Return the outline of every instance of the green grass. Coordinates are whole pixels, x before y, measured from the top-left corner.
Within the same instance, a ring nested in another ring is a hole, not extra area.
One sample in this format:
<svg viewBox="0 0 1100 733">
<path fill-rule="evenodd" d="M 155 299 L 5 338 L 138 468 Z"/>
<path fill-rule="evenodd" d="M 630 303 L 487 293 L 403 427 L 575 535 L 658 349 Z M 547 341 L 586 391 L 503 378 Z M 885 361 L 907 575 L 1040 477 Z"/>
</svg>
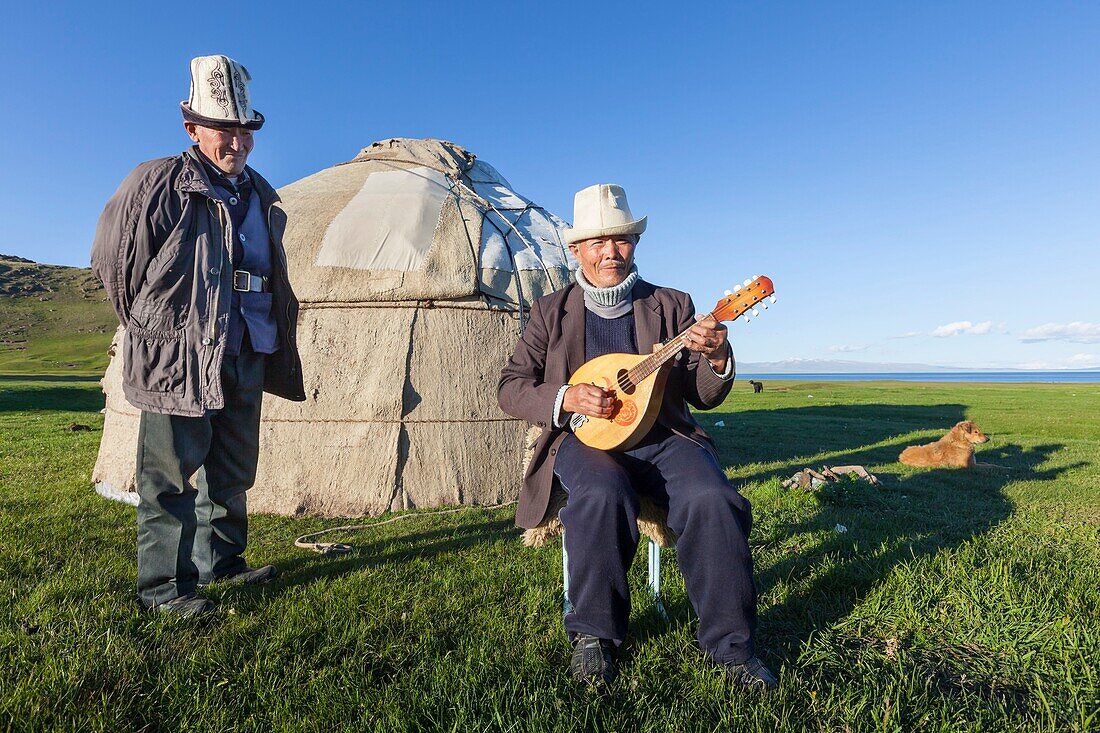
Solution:
<svg viewBox="0 0 1100 733">
<path fill-rule="evenodd" d="M 0 374 L 38 374 L 101 375 L 108 362 L 107 350 L 118 322 L 102 288 L 88 269 L 39 264 L 0 254 Z"/>
<path fill-rule="evenodd" d="M 356 552 L 329 558 L 292 548 L 294 535 L 340 522 L 257 516 L 252 521 L 249 560 L 280 565 L 281 577 L 267 588 L 216 591 L 220 611 L 208 622 L 174 622 L 141 613 L 134 603 L 134 509 L 96 497 L 87 480 L 99 442 L 101 397 L 95 384 L 5 380 L 0 392 L 0 730 L 297 730 L 620 730 L 866 730 L 911 731 L 1086 730 L 1100 727 L 1100 599 L 1100 385 L 989 385 L 772 382 L 761 396 L 740 385 L 723 408 L 700 417 L 718 439 L 728 467 L 754 505 L 753 548 L 761 597 L 758 642 L 765 661 L 780 673 L 782 688 L 768 698 L 742 694 L 702 662 L 693 642 L 694 622 L 679 573 L 669 561 L 664 577 L 671 622 L 662 622 L 643 599 L 644 552 L 632 570 L 637 599 L 619 681 L 606 699 L 579 688 L 567 678 L 568 650 L 560 624 L 560 548 L 523 549 L 509 509 L 417 518 L 351 536 Z M 993 435 L 978 457 L 1011 470 L 918 472 L 895 463 L 901 446 L 931 439 L 965 416 Z M 820 492 L 782 491 L 778 481 L 805 465 L 862 462 L 884 481 L 879 489 L 851 481 Z M 95 426 L 94 433 L 63 430 L 73 421 Z"/>
</svg>

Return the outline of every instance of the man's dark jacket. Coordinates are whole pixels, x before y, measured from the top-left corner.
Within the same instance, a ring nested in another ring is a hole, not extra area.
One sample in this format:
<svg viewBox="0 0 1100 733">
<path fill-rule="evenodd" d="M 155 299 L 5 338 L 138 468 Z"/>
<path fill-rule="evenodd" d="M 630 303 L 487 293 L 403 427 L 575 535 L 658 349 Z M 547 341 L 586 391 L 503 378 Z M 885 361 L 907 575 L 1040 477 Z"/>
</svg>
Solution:
<svg viewBox="0 0 1100 733">
<path fill-rule="evenodd" d="M 578 285 L 572 285 L 538 299 L 533 305 L 525 331 L 501 377 L 498 387 L 498 402 L 505 412 L 542 428 L 526 471 L 517 509 L 516 524 L 526 528 L 535 527 L 544 519 L 554 478 L 554 463 L 558 447 L 566 434 L 566 430 L 553 427 L 551 418 L 558 391 L 585 361 L 585 316 L 584 293 Z M 732 379 L 723 381 L 698 354 L 684 350 L 675 362 L 668 377 L 658 421 L 674 431 L 714 451 L 713 443 L 691 415 L 688 404 L 700 409 L 712 409 L 723 401 L 732 387 Z M 638 347 L 644 352 L 682 332 L 695 322 L 693 303 L 687 294 L 670 288 L 656 287 L 640 279 L 631 291 Z"/>
<path fill-rule="evenodd" d="M 126 332 L 123 344 L 123 388 L 129 402 L 145 411 L 196 417 L 225 406 L 220 376 L 226 344 L 232 291 L 231 219 L 224 203 L 213 194 L 209 179 L 194 148 L 181 154 L 140 164 L 122 183 L 101 214 L 92 251 L 92 270 L 103 284 Z M 251 168 L 247 168 L 267 219 L 273 255 L 273 269 L 270 283 L 280 348 L 266 358 L 264 391 L 298 402 L 305 399 L 301 366 L 296 339 L 298 304 L 290 285 L 282 239 L 286 218 L 272 186 Z"/>
</svg>

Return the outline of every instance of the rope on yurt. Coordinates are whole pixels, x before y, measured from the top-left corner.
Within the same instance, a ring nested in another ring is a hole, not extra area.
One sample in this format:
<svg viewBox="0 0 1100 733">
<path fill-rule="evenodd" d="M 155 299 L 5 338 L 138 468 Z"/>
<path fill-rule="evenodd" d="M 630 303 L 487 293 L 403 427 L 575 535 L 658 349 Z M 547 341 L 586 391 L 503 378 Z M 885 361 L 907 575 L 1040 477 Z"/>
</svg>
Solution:
<svg viewBox="0 0 1100 733">
<path fill-rule="evenodd" d="M 453 194 L 459 215 L 462 216 L 464 224 L 468 224 L 463 211 L 462 204 L 465 200 L 458 190 L 459 185 L 469 189 L 461 180 L 455 180 L 450 189 L 450 193 Z M 481 254 L 480 247 L 474 244 L 468 226 L 464 225 L 463 227 L 474 259 L 476 271 L 480 273 L 481 267 Z M 470 201 L 472 207 L 477 210 L 476 202 Z M 483 220 L 484 218 L 484 212 L 477 211 Z M 485 301 L 489 302 L 484 293 L 480 293 Z"/>
<path fill-rule="evenodd" d="M 455 196 L 456 204 L 461 215 L 462 211 L 461 202 L 466 201 L 476 210 L 481 219 L 483 229 L 487 219 L 486 212 L 479 207 L 481 203 L 488 207 L 490 203 L 479 195 L 472 185 L 472 180 L 467 184 L 468 171 L 463 173 L 463 177 L 455 180 L 451 190 Z M 482 250 L 480 245 L 474 245 L 468 227 L 464 227 L 474 258 L 476 271 L 480 284 L 480 275 L 482 268 Z M 524 332 L 525 325 L 522 297 L 517 308 L 520 336 Z M 479 288 L 479 294 L 486 305 L 491 307 L 491 299 L 489 295 Z M 509 257 L 513 267 L 513 278 L 515 278 L 515 262 L 509 249 Z M 464 197 L 458 190 L 461 186 L 468 195 Z M 488 221 L 500 234 L 504 234 L 496 225 Z M 520 287 L 517 281 L 517 293 Z M 507 249 L 507 240 L 505 236 L 505 244 Z M 467 221 L 463 215 L 463 222 Z"/>
<path fill-rule="evenodd" d="M 500 218 L 507 222 L 507 218 L 500 214 L 490 202 L 479 194 L 473 187 L 461 179 L 455 179 L 452 190 L 462 188 L 468 195 L 467 199 L 477 209 L 483 204 L 485 208 L 479 211 L 483 225 L 487 222 L 503 237 L 507 253 L 512 266 L 513 279 L 517 292 L 517 311 L 520 335 L 524 332 L 527 320 L 524 307 L 524 298 L 518 270 L 512 249 L 508 245 L 507 234 L 496 224 L 487 215 L 490 210 L 494 211 Z M 478 274 L 481 270 L 481 253 L 479 244 L 475 260 Z"/>
<path fill-rule="evenodd" d="M 530 250 L 537 262 L 541 265 L 548 283 L 553 288 L 554 282 L 549 270 L 532 243 L 526 239 L 512 221 L 490 202 L 486 201 L 486 206 L 502 220 L 511 230 L 525 247 Z M 516 284 L 519 306 L 521 335 L 525 328 L 526 320 L 524 313 L 524 299 L 522 289 L 520 271 L 511 248 L 508 244 L 507 236 L 495 223 L 493 225 L 504 237 L 505 243 L 513 268 L 513 277 Z M 527 211 L 533 209 L 541 211 L 546 211 L 528 201 L 525 206 L 516 217 L 517 221 Z M 483 217 L 488 220 L 486 211 Z M 512 208 L 508 211 L 517 211 Z"/>
<path fill-rule="evenodd" d="M 402 515 L 378 522 L 334 527 L 303 535 L 295 539 L 294 543 L 295 547 L 306 549 L 322 554 L 344 554 L 350 552 L 355 548 L 350 544 L 331 542 L 327 543 L 311 542 L 310 539 L 334 532 L 369 529 L 412 518 L 433 516 L 456 513 L 474 509 L 493 510 L 515 505 L 517 500 L 493 505 L 472 505 L 428 512 L 415 513 Z"/>
<path fill-rule="evenodd" d="M 517 304 L 520 336 L 525 330 L 527 319 L 527 315 L 525 312 L 525 301 L 519 269 L 515 259 L 515 255 L 507 241 L 507 234 L 488 217 L 488 211 L 493 207 L 486 202 L 488 209 L 482 212 L 482 219 L 498 231 L 504 239 L 505 249 L 512 266 L 513 281 L 515 285 L 517 294 Z"/>
<path fill-rule="evenodd" d="M 508 224 L 511 229 L 525 246 L 530 250 L 542 267 L 543 270 L 549 284 L 553 287 L 553 279 L 545 263 L 539 255 L 538 251 L 531 242 L 524 237 L 512 221 L 493 205 L 489 203 L 489 208 Z M 519 213 L 516 217 L 517 220 L 523 216 L 528 210 L 543 210 L 529 202 Z M 507 211 L 516 211 L 514 208 Z"/>
</svg>

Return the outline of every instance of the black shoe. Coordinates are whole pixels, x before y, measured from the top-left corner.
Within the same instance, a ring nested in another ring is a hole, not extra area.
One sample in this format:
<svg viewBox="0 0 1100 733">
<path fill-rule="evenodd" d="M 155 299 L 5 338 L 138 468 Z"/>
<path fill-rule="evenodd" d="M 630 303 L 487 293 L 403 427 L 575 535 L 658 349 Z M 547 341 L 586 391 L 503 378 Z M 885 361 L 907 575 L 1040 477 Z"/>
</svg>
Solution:
<svg viewBox="0 0 1100 733">
<path fill-rule="evenodd" d="M 573 641 L 573 651 L 570 664 L 570 669 L 574 678 L 579 681 L 601 687 L 611 684 L 617 675 L 617 669 L 613 654 L 613 646 L 610 641 L 579 633 Z"/>
<path fill-rule="evenodd" d="M 215 607 L 215 602 L 192 593 L 184 595 L 146 609 L 161 614 L 171 615 L 183 619 L 189 619 L 212 613 Z"/>
<path fill-rule="evenodd" d="M 215 579 L 215 583 L 225 586 L 248 585 L 254 585 L 263 584 L 269 582 L 277 576 L 278 572 L 275 566 L 271 565 L 267 565 L 256 569 L 247 568 L 243 571 Z"/>
<path fill-rule="evenodd" d="M 725 670 L 736 683 L 747 689 L 755 691 L 768 691 L 778 688 L 778 681 L 774 674 L 764 665 L 758 657 L 753 657 L 743 663 L 723 665 Z"/>
</svg>

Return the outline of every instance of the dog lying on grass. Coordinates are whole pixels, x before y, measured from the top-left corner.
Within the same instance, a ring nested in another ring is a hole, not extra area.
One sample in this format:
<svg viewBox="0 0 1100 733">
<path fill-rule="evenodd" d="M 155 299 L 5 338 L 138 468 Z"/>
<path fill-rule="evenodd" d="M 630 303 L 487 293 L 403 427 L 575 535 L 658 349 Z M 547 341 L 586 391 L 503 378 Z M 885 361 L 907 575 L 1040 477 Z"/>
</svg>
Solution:
<svg viewBox="0 0 1100 733">
<path fill-rule="evenodd" d="M 967 420 L 958 423 L 941 439 L 933 443 L 905 448 L 899 456 L 899 461 L 904 464 L 916 467 L 931 468 L 971 468 L 981 464 L 976 463 L 974 445 L 987 442 L 989 438 L 976 425 L 973 421 Z"/>
</svg>

